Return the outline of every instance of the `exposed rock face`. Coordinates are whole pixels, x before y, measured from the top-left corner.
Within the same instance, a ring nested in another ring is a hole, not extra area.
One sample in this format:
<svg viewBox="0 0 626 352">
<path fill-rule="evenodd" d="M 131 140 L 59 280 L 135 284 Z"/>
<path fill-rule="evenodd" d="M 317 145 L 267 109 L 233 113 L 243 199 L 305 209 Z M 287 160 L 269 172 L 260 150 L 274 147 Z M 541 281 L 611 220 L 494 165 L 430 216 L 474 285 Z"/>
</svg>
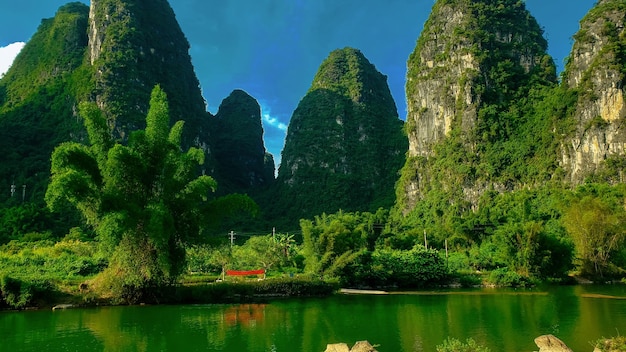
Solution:
<svg viewBox="0 0 626 352">
<path fill-rule="evenodd" d="M 455 188 L 454 183 L 462 184 L 463 189 L 459 191 L 469 203 L 474 204 L 487 186 L 494 184 L 492 178 L 498 178 L 497 173 L 478 172 L 477 167 L 487 146 L 507 140 L 518 121 L 508 120 L 504 114 L 513 102 L 526 95 L 531 81 L 540 84 L 553 84 L 556 80 L 555 65 L 546 53 L 547 43 L 537 22 L 527 11 L 523 2 L 514 0 L 501 1 L 439 0 L 435 4 L 414 51 L 409 58 L 406 88 L 408 111 L 406 126 L 409 142 L 409 152 L 398 191 L 398 206 L 404 213 L 410 211 L 429 189 L 435 177 L 444 189 Z M 462 150 L 454 164 L 466 164 L 464 172 L 440 170 L 449 180 L 433 175 L 433 166 L 443 154 L 436 151 L 447 143 L 450 150 Z M 504 189 L 512 186 L 497 182 L 494 187 Z"/>
<path fill-rule="evenodd" d="M 215 135 L 214 157 L 217 163 L 217 179 L 220 190 L 230 192 L 244 193 L 252 189 L 257 189 L 271 184 L 274 179 L 274 163 L 273 158 L 265 149 L 263 141 L 263 132 L 260 107 L 257 101 L 242 90 L 235 90 L 227 98 L 223 100 L 215 117 L 216 121 Z"/>
<path fill-rule="evenodd" d="M 409 58 L 406 88 L 408 101 L 407 127 L 409 132 L 409 151 L 411 156 L 433 156 L 433 145 L 445 138 L 452 128 L 453 121 L 457 115 L 461 124 L 469 131 L 475 124 L 477 106 L 480 102 L 481 96 L 472 93 L 473 81 L 479 73 L 479 61 L 470 49 L 473 44 L 464 37 L 456 34 L 456 30 L 467 27 L 471 14 L 468 9 L 441 2 L 435 7 L 418 42 L 417 48 Z"/>
<path fill-rule="evenodd" d="M 143 127 L 151 90 L 159 83 L 168 96 L 172 123 L 179 120 L 186 120 L 184 139 L 185 146 L 195 145 L 208 150 L 205 121 L 208 117 L 204 100 L 201 95 L 198 79 L 195 75 L 188 52 L 189 44 L 183 33 L 167 0 L 91 0 L 89 31 L 89 60 L 95 72 L 95 88 L 93 95 L 99 106 L 105 111 L 116 135 L 123 139 L 127 138 L 129 132 Z"/>
<path fill-rule="evenodd" d="M 277 180 L 280 200 L 284 213 L 289 213 L 291 218 L 311 217 L 325 212 L 330 213 L 342 209 L 348 211 L 370 211 L 393 204 L 395 182 L 407 148 L 406 138 L 402 134 L 402 122 L 398 119 L 397 110 L 384 76 L 358 50 L 347 48 L 333 51 L 320 67 L 309 91 L 299 104 L 290 121 Z"/>
<path fill-rule="evenodd" d="M 578 90 L 579 96 L 575 115 L 576 127 L 572 137 L 564 139 L 563 147 L 562 162 L 569 180 L 574 184 L 580 184 L 587 177 L 602 171 L 612 182 L 624 182 L 626 176 L 623 171 L 626 152 L 626 105 L 624 99 L 624 81 L 626 73 L 626 37 L 625 29 L 626 15 L 626 4 L 619 0 L 605 0 L 599 2 L 581 22 L 580 30 L 575 36 L 575 43 L 566 69 L 565 82 L 570 88 Z"/>
<path fill-rule="evenodd" d="M 539 347 L 539 352 L 572 352 L 572 350 L 562 341 L 553 335 L 543 335 L 538 337 L 534 340 L 535 344 Z"/>
</svg>

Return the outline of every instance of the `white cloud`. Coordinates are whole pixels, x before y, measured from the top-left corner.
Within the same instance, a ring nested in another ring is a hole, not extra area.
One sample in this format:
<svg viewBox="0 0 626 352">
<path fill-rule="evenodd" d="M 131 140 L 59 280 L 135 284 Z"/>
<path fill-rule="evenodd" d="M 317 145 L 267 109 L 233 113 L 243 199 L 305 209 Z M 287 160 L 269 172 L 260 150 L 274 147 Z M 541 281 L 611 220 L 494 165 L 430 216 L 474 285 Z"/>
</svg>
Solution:
<svg viewBox="0 0 626 352">
<path fill-rule="evenodd" d="M 279 129 L 283 131 L 287 131 L 287 125 L 281 122 L 276 118 L 272 117 L 268 113 L 264 113 L 263 116 L 263 121 L 270 125 Z"/>
<path fill-rule="evenodd" d="M 4 75 L 8 70 L 12 64 L 15 58 L 23 48 L 25 44 L 24 42 L 15 42 L 4 47 L 0 47 L 0 77 Z"/>
<path fill-rule="evenodd" d="M 271 116 L 271 108 L 268 107 L 264 102 L 260 101 L 259 102 L 261 106 L 261 112 L 263 123 L 276 128 L 282 131 L 286 131 L 287 129 L 287 125 L 276 118 Z"/>
</svg>

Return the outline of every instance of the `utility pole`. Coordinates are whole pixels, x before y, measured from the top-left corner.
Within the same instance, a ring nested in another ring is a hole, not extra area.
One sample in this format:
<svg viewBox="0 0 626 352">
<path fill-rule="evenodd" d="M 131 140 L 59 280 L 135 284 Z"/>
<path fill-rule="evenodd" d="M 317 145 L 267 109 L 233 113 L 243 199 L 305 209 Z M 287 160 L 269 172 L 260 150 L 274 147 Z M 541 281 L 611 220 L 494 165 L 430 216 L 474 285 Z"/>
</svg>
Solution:
<svg viewBox="0 0 626 352">
<path fill-rule="evenodd" d="M 235 235 L 234 231 L 232 231 L 229 233 L 230 239 L 230 243 L 231 247 L 233 246 Z"/>
</svg>

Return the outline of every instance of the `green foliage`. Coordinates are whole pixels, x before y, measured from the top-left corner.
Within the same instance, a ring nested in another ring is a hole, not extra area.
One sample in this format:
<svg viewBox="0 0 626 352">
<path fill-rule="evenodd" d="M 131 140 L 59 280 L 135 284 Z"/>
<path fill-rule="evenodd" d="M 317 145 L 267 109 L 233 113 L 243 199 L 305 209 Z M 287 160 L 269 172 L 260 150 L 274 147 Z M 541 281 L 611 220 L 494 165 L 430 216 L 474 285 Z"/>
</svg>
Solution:
<svg viewBox="0 0 626 352">
<path fill-rule="evenodd" d="M 296 278 L 274 278 L 258 281 L 254 280 L 250 280 L 235 282 L 226 282 L 204 285 L 196 285 L 179 288 L 179 301 L 189 303 L 241 302 L 258 300 L 269 296 L 277 297 L 280 296 L 289 296 L 293 297 L 302 296 L 327 296 L 337 291 L 338 287 L 337 282 L 329 281 L 325 281 L 304 277 Z"/>
<path fill-rule="evenodd" d="M 573 267 L 572 261 L 574 254 L 573 243 L 562 224 L 560 208 L 562 199 L 568 193 L 549 185 L 537 189 L 506 192 L 488 191 L 484 193 L 475 209 L 468 207 L 459 207 L 460 199 L 452 203 L 450 193 L 442 194 L 431 192 L 426 199 L 418 203 L 415 211 L 394 229 L 396 239 L 405 236 L 413 239 L 413 244 L 422 243 L 425 229 L 429 245 L 442 249 L 446 242 L 454 258 L 451 262 L 450 268 L 451 272 L 470 269 L 482 271 L 505 267 L 525 277 L 531 277 L 540 279 L 565 277 Z"/>
<path fill-rule="evenodd" d="M 490 349 L 481 345 L 480 345 L 471 338 L 467 339 L 465 343 L 461 342 L 461 341 L 454 338 L 448 338 L 443 344 L 436 347 L 436 352 L 489 352 Z"/>
<path fill-rule="evenodd" d="M 270 235 L 264 236 L 254 236 L 247 240 L 244 245 L 235 247 L 233 255 L 237 259 L 236 266 L 237 269 L 257 269 L 262 268 L 266 270 L 266 272 L 276 265 L 280 263 L 283 254 L 282 249 L 279 245 L 278 241 Z"/>
<path fill-rule="evenodd" d="M 0 277 L 0 305 L 5 304 L 10 308 L 15 309 L 23 309 L 34 304 L 38 301 L 45 299 L 53 293 L 53 289 L 49 282 L 42 280 L 31 281 L 27 282 L 4 275 Z"/>
<path fill-rule="evenodd" d="M 13 308 L 24 308 L 30 301 L 32 295 L 28 287 L 18 280 L 12 278 L 8 276 L 0 277 L 0 290 L 1 296 L 6 303 L 8 305 Z"/>
<path fill-rule="evenodd" d="M 152 92 L 146 130 L 133 133 L 128 145 L 114 144 L 107 133 L 102 114 L 96 109 L 87 105 L 82 105 L 82 112 L 85 118 L 90 145 L 71 143 L 60 144 L 52 155 L 52 180 L 45 197 L 52 210 L 67 202 L 79 210 L 89 225 L 93 227 L 103 247 L 112 256 L 106 277 L 114 282 L 103 280 L 105 289 L 109 288 L 114 291 L 114 296 L 119 296 L 128 301 L 142 298 L 148 290 L 173 283 L 184 268 L 185 251 L 183 245 L 198 238 L 205 226 L 203 217 L 210 204 L 209 197 L 216 184 L 209 176 L 197 176 L 197 166 L 203 162 L 204 153 L 192 148 L 182 154 L 180 145 L 173 143 L 179 141 L 180 125 L 169 128 L 169 111 L 165 94 L 157 85 Z"/>
<path fill-rule="evenodd" d="M 28 234 L 36 233 L 45 234 L 49 237 L 60 238 L 67 232 L 67 228 L 62 224 L 63 217 L 57 214 L 53 214 L 42 204 L 31 202 L 4 208 L 0 207 L 0 244 L 4 244 L 14 240 L 25 240 Z"/>
<path fill-rule="evenodd" d="M 101 272 L 108 264 L 108 260 L 98 254 L 98 247 L 96 243 L 68 239 L 55 243 L 49 240 L 29 242 L 12 241 L 0 247 L 0 297 L 9 307 L 19 309 L 29 306 L 52 303 L 62 288 L 71 287 L 70 291 L 76 291 L 79 283 Z"/>
<path fill-rule="evenodd" d="M 488 282 L 492 284 L 497 286 L 516 287 L 525 287 L 530 285 L 530 282 L 527 277 L 521 275 L 514 271 L 512 271 L 507 268 L 500 268 L 492 271 L 488 278 Z"/>
<path fill-rule="evenodd" d="M 622 336 L 618 336 L 610 339 L 603 338 L 595 342 L 595 347 L 598 351 L 603 352 L 618 352 L 626 350 L 626 337 Z"/>
<path fill-rule="evenodd" d="M 612 274 L 612 259 L 622 247 L 625 238 L 624 233 L 626 226 L 626 213 L 623 206 L 625 195 L 623 187 L 609 187 L 605 185 L 587 185 L 579 188 L 578 192 L 569 199 L 569 204 L 565 207 L 563 220 L 565 226 L 572 237 L 575 245 L 578 260 L 580 260 L 580 271 L 584 275 L 598 276 L 602 277 L 606 274 Z"/>
<path fill-rule="evenodd" d="M 73 115 L 77 96 L 82 94 L 89 83 L 90 71 L 81 69 L 88 40 L 87 36 L 88 6 L 81 3 L 70 3 L 60 8 L 54 18 L 43 20 L 37 31 L 22 50 L 7 73 L 0 80 L 0 142 L 0 149 L 4 151 L 0 157 L 0 188 L 8 190 L 11 184 L 18 185 L 18 191 L 14 199 L 18 197 L 22 200 L 22 185 L 26 185 L 25 201 L 39 203 L 43 198 L 48 181 L 49 157 L 56 145 L 72 138 L 80 138 L 82 128 Z M 0 204 L 14 206 L 10 199 L 0 197 Z"/>
<path fill-rule="evenodd" d="M 96 243 L 68 239 L 55 243 L 49 240 L 43 240 L 35 242 L 24 242 L 12 241 L 0 248 L 0 259 L 1 267 L 0 272 L 25 282 L 35 282 L 42 280 L 57 282 L 79 280 L 98 274 L 107 266 L 108 260 L 98 253 L 98 247 Z"/>
<path fill-rule="evenodd" d="M 439 282 L 447 277 L 447 272 L 445 262 L 437 251 L 417 245 L 412 250 L 402 250 L 380 249 L 370 252 L 366 251 L 360 252 L 354 261 L 345 266 L 339 275 L 342 285 L 354 287 L 386 287 L 419 288 Z"/>
<path fill-rule="evenodd" d="M 222 265 L 220 261 L 212 259 L 213 254 L 216 249 L 214 249 L 207 245 L 195 245 L 186 247 L 186 256 L 187 272 L 192 274 L 213 272 L 215 271 L 220 272 Z"/>
<path fill-rule="evenodd" d="M 324 276 L 334 276 L 340 270 L 356 258 L 357 253 L 364 249 L 372 248 L 380 233 L 379 225 L 385 224 L 381 220 L 382 213 L 373 214 L 369 213 L 345 213 L 341 211 L 335 214 L 316 216 L 314 220 L 301 220 L 301 226 L 303 238 L 303 249 L 306 260 L 306 271 Z"/>
</svg>

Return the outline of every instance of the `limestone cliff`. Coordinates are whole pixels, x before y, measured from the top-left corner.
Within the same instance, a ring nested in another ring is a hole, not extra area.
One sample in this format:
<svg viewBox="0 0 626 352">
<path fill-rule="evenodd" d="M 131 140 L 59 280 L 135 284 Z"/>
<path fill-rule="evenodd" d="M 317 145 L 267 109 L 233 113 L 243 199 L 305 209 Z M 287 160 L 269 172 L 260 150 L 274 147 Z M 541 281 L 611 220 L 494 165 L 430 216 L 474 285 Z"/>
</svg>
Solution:
<svg viewBox="0 0 626 352">
<path fill-rule="evenodd" d="M 336 211 L 375 210 L 379 207 L 389 206 L 393 203 L 394 185 L 407 148 L 406 138 L 402 133 L 402 122 L 398 119 L 397 110 L 384 76 L 358 50 L 347 48 L 333 51 L 321 65 L 306 96 L 301 100 L 290 121 L 277 180 L 275 215 L 297 219 Z"/>
<path fill-rule="evenodd" d="M 432 189 L 448 193 L 450 197 L 474 206 L 485 188 L 507 189 L 515 186 L 515 174 L 524 172 L 510 170 L 511 160 L 505 160 L 495 152 L 506 144 L 526 122 L 524 116 L 520 116 L 511 107 L 526 98 L 532 86 L 553 85 L 556 81 L 556 70 L 552 59 L 546 54 L 547 43 L 537 22 L 526 9 L 523 1 L 513 0 L 437 0 L 414 51 L 409 57 L 406 90 L 408 110 L 406 128 L 409 140 L 409 151 L 397 192 L 399 209 L 407 213 Z"/>
<path fill-rule="evenodd" d="M 198 79 L 195 75 L 188 52 L 189 44 L 183 33 L 167 0 L 92 0 L 89 15 L 89 44 L 88 55 L 95 74 L 95 89 L 92 96 L 105 112 L 116 135 L 125 139 L 129 131 L 142 128 L 151 90 L 159 83 L 168 96 L 171 113 L 171 121 L 185 120 L 184 144 L 198 146 L 208 151 L 206 119 L 206 105 L 200 91 Z"/>
<path fill-rule="evenodd" d="M 612 182 L 625 182 L 626 176 L 623 171 L 626 164 L 626 105 L 624 99 L 625 92 L 624 88 L 626 73 L 626 3 L 619 0 L 602 0 L 585 17 L 580 24 L 580 29 L 574 37 L 575 43 L 567 65 L 564 80 L 568 87 L 578 92 L 578 100 L 574 117 L 575 121 L 575 131 L 563 141 L 562 163 L 568 180 L 574 185 L 579 184 L 589 177 L 599 177 Z"/>
<path fill-rule="evenodd" d="M 215 117 L 217 121 L 213 134 L 215 138 L 213 152 L 217 165 L 217 172 L 216 177 L 220 192 L 233 193 L 246 193 L 270 185 L 274 179 L 274 164 L 273 157 L 266 152 L 263 140 L 263 132 L 260 107 L 257 101 L 245 92 L 241 90 L 235 90 L 227 98 L 223 100 Z"/>
</svg>

